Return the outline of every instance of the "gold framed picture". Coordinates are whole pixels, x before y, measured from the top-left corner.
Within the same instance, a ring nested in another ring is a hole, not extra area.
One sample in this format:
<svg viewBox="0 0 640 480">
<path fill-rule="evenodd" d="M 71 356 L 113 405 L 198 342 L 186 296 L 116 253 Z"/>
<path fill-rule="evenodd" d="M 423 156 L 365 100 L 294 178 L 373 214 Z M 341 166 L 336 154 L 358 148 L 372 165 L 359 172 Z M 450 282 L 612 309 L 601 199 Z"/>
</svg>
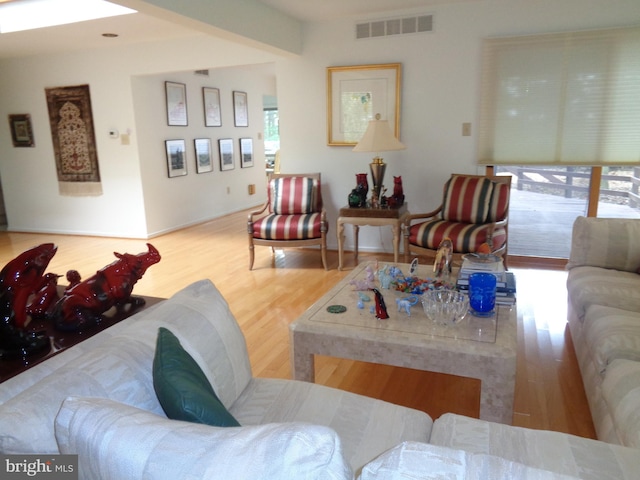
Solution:
<svg viewBox="0 0 640 480">
<path fill-rule="evenodd" d="M 333 67 L 327 67 L 327 99 L 328 145 L 337 146 L 355 146 L 366 130 L 370 120 L 374 119 L 376 114 L 380 114 L 380 118 L 387 121 L 394 130 L 395 137 L 399 137 L 401 63 Z"/>
</svg>

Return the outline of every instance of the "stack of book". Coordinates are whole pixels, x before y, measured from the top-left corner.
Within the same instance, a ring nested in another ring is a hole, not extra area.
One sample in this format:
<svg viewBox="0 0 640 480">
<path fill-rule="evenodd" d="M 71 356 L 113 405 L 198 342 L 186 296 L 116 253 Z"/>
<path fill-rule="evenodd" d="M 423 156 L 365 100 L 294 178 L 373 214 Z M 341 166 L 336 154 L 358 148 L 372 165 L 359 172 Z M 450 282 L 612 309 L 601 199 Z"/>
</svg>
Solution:
<svg viewBox="0 0 640 480">
<path fill-rule="evenodd" d="M 482 272 L 495 274 L 497 280 L 496 297 L 496 303 L 511 305 L 515 303 L 516 299 L 516 282 L 515 275 L 511 272 L 506 271 L 502 259 L 496 256 L 493 260 L 490 258 L 476 257 L 468 255 L 463 258 L 463 262 L 456 282 L 457 289 L 462 292 L 467 292 L 469 287 L 469 276 L 473 273 Z"/>
</svg>

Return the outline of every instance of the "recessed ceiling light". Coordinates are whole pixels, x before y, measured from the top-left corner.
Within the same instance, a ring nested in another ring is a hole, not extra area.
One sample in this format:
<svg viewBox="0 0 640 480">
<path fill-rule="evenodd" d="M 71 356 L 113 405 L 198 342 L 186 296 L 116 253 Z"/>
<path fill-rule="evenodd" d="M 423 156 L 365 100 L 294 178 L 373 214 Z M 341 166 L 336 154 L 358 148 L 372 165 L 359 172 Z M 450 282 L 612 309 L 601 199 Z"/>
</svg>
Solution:
<svg viewBox="0 0 640 480">
<path fill-rule="evenodd" d="M 25 2 L 10 2 L 0 5 L 0 33 L 6 33 L 80 22 L 84 21 L 133 13 L 137 11 L 102 0 L 32 0 Z"/>
</svg>

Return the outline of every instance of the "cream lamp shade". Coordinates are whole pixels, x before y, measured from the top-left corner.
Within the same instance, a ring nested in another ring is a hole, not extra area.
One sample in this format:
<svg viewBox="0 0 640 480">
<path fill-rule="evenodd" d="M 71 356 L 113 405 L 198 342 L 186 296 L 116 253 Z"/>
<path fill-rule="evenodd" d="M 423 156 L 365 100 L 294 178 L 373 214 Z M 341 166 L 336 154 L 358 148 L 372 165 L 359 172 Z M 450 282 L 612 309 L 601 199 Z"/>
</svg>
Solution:
<svg viewBox="0 0 640 480">
<path fill-rule="evenodd" d="M 388 151 L 402 150 L 406 148 L 393 134 L 388 124 L 388 120 L 380 120 L 380 114 L 376 114 L 375 120 L 371 120 L 362 138 L 353 149 L 354 152 L 375 152 L 376 154 L 370 166 L 375 191 L 371 193 L 378 201 L 381 194 L 386 165 L 378 153 Z"/>
</svg>

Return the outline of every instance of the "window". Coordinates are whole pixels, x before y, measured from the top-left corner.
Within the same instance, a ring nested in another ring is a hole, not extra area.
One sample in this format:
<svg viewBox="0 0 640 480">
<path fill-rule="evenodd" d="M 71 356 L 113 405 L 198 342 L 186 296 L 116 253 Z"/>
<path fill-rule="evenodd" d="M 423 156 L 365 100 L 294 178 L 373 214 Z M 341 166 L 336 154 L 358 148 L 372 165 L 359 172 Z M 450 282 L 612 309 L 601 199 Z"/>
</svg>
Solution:
<svg viewBox="0 0 640 480">
<path fill-rule="evenodd" d="M 479 163 L 489 165 L 607 165 L 640 164 L 640 136 L 637 131 L 640 120 L 640 27 L 489 39 L 483 45 L 483 67 L 481 99 Z"/>
<path fill-rule="evenodd" d="M 263 110 L 264 114 L 264 142 L 266 162 L 266 167 L 269 171 L 274 169 L 276 153 L 280 149 L 279 126 L 278 108 L 266 108 Z"/>
</svg>

